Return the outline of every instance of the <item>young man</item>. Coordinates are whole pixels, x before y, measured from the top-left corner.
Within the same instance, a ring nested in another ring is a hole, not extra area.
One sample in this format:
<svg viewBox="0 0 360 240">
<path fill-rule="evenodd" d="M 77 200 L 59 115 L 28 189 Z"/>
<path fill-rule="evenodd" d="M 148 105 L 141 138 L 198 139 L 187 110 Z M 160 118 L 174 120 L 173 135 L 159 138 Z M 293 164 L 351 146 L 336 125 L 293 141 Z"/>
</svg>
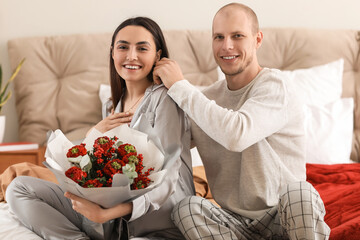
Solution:
<svg viewBox="0 0 360 240">
<path fill-rule="evenodd" d="M 174 222 L 187 239 L 328 239 L 330 230 L 324 220 L 325 211 L 323 203 L 317 191 L 306 180 L 303 119 L 301 106 L 292 87 L 279 70 L 263 68 L 258 63 L 256 52 L 262 43 L 263 35 L 259 29 L 256 14 L 244 4 L 232 3 L 221 8 L 214 17 L 212 30 L 213 36 L 213 53 L 216 61 L 226 76 L 226 80 L 216 82 L 201 93 L 184 79 L 181 71 L 176 62 L 165 58 L 159 61 L 154 71 L 155 78 L 162 80 L 169 89 L 168 93 L 173 99 L 193 120 L 192 129 L 193 138 L 204 164 L 210 188 L 214 198 L 221 208 L 200 197 L 187 197 L 174 208 L 172 216 Z"/>
</svg>

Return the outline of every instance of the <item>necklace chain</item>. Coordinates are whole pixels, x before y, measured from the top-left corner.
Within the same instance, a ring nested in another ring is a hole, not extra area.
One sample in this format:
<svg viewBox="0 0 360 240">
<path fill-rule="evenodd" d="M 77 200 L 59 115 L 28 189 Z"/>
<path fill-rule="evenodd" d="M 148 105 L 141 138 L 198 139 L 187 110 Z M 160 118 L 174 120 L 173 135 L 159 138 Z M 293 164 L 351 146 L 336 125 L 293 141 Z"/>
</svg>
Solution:
<svg viewBox="0 0 360 240">
<path fill-rule="evenodd" d="M 137 99 L 137 101 L 125 112 L 130 112 L 132 109 L 133 111 L 133 109 L 137 104 L 140 100 L 141 99 L 142 99 L 144 95 L 141 95 L 143 96 L 139 96 L 141 97 Z"/>
</svg>

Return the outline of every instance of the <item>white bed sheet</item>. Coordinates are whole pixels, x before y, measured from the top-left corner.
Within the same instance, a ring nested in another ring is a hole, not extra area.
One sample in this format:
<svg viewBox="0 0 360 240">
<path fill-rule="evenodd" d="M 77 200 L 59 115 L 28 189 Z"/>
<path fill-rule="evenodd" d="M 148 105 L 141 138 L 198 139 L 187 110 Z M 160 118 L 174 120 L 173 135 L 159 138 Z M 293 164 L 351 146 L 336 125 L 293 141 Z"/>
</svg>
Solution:
<svg viewBox="0 0 360 240">
<path fill-rule="evenodd" d="M 43 240 L 40 237 L 28 229 L 23 225 L 21 223 L 17 217 L 9 211 L 9 206 L 8 204 L 4 202 L 0 202 L 0 239 L 3 240 Z"/>
</svg>

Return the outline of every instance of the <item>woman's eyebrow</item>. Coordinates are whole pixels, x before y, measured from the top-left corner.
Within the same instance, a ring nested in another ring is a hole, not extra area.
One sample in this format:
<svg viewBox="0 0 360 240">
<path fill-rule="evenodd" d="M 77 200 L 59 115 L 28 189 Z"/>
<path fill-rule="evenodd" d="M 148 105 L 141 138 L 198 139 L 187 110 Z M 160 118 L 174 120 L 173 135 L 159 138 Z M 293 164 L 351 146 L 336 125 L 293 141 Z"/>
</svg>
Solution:
<svg viewBox="0 0 360 240">
<path fill-rule="evenodd" d="M 115 43 L 117 44 L 130 44 L 130 43 L 124 40 L 120 40 Z"/>
<path fill-rule="evenodd" d="M 145 45 L 143 44 L 151 46 L 151 44 L 147 41 L 141 41 L 135 44 L 138 45 Z"/>
<path fill-rule="evenodd" d="M 145 45 L 143 44 L 151 46 L 151 44 L 147 41 L 141 41 L 135 44 L 138 45 Z M 115 43 L 117 44 L 131 44 L 127 41 L 124 40 L 120 40 Z"/>
</svg>

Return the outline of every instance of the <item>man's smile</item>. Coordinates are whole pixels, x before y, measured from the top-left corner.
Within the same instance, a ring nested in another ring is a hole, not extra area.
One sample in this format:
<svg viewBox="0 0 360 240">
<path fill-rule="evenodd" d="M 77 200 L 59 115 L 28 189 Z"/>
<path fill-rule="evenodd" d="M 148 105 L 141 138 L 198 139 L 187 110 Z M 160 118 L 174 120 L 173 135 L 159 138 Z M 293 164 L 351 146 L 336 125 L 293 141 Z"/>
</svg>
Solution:
<svg viewBox="0 0 360 240">
<path fill-rule="evenodd" d="M 220 58 L 224 59 L 225 60 L 231 60 L 239 57 L 239 55 L 233 55 L 229 56 L 221 56 Z"/>
</svg>

